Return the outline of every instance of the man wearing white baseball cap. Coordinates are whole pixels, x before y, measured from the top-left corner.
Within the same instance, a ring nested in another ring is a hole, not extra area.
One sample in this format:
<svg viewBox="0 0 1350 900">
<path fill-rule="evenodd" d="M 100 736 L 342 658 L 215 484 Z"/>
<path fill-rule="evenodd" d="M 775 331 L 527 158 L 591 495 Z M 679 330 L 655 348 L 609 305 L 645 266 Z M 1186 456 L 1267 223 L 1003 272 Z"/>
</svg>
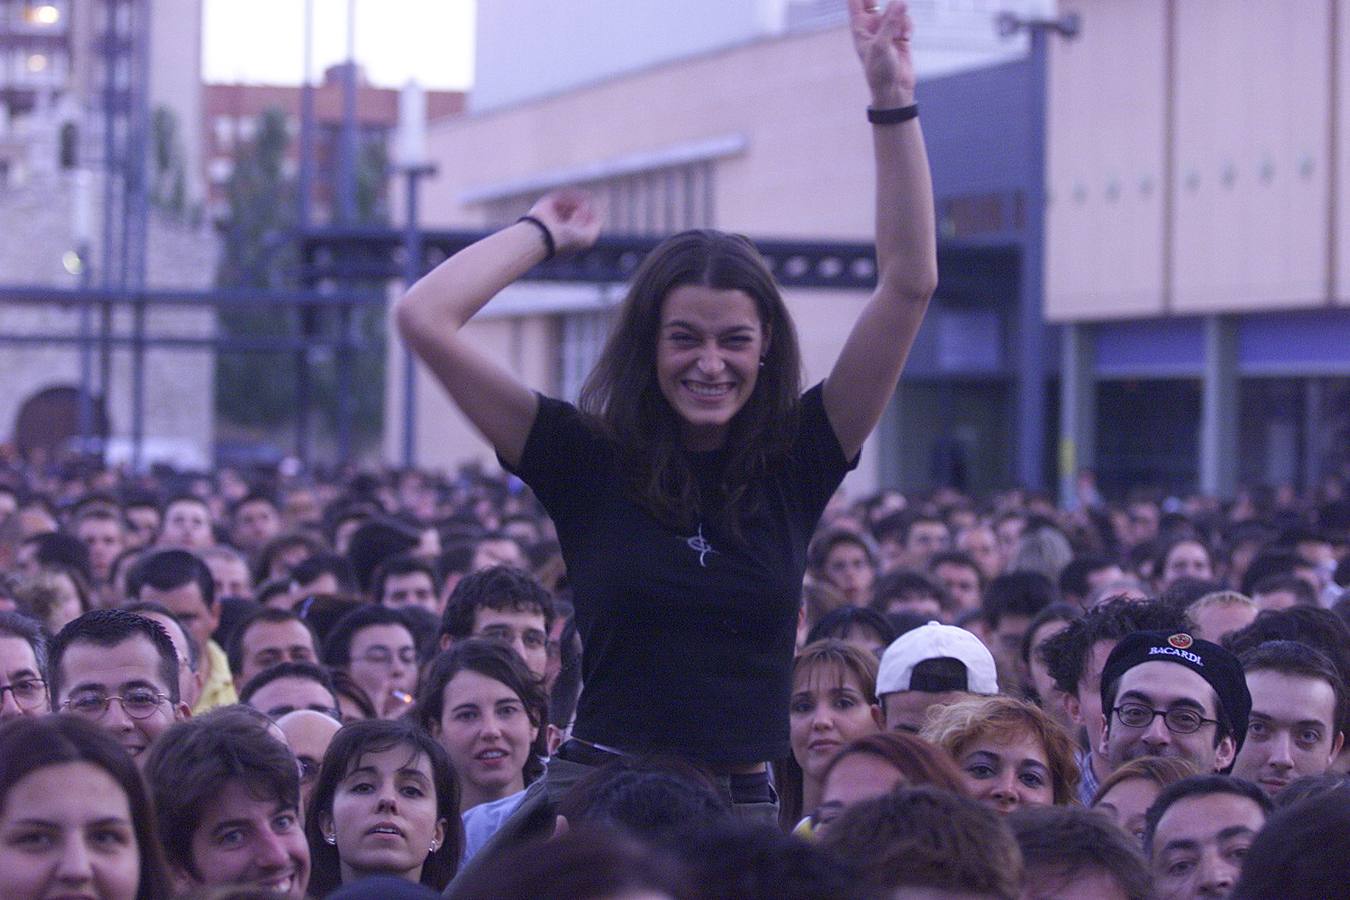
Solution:
<svg viewBox="0 0 1350 900">
<path fill-rule="evenodd" d="M 891 643 L 882 656 L 877 681 L 877 695 L 885 716 L 887 730 L 918 733 L 929 707 L 949 704 L 969 694 L 993 695 L 999 693 L 995 663 L 990 651 L 968 630 L 934 621 L 905 633 Z"/>
</svg>

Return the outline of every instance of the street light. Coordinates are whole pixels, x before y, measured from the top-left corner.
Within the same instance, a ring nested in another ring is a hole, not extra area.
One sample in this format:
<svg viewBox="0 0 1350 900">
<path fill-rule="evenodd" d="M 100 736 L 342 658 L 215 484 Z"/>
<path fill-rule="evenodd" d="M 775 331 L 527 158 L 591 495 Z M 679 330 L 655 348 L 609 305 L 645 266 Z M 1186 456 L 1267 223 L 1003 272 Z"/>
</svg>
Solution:
<svg viewBox="0 0 1350 900">
<path fill-rule="evenodd" d="M 996 29 L 999 36 L 1005 38 L 1011 37 L 1024 30 L 1037 31 L 1053 30 L 1066 38 L 1077 37 L 1081 27 L 1081 18 L 1077 12 L 1070 12 L 1058 17 L 1034 16 L 1023 16 L 1011 11 L 1002 11 L 995 18 Z"/>
</svg>

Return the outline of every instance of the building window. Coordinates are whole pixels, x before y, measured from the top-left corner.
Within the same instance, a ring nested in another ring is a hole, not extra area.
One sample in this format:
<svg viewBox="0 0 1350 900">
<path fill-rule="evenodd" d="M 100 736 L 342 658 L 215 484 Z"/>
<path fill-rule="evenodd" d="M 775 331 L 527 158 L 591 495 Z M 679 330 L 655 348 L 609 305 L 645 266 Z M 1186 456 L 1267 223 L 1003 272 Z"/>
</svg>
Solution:
<svg viewBox="0 0 1350 900">
<path fill-rule="evenodd" d="M 606 216 L 606 229 L 612 233 L 645 236 L 664 235 L 692 228 L 715 226 L 714 179 L 715 169 L 712 161 L 701 161 L 576 184 L 594 194 Z M 538 197 L 534 193 L 495 198 L 486 204 L 489 227 L 502 227 L 525 214 Z"/>
<path fill-rule="evenodd" d="M 561 335 L 559 355 L 559 387 L 561 396 L 570 401 L 576 401 L 586 377 L 591 372 L 600 356 L 609 330 L 613 314 L 608 311 L 564 314 L 561 318 Z"/>
<path fill-rule="evenodd" d="M 234 133 L 234 121 L 231 116 L 219 115 L 214 118 L 213 123 L 215 142 L 218 148 L 223 151 L 228 151 L 233 147 Z"/>
</svg>

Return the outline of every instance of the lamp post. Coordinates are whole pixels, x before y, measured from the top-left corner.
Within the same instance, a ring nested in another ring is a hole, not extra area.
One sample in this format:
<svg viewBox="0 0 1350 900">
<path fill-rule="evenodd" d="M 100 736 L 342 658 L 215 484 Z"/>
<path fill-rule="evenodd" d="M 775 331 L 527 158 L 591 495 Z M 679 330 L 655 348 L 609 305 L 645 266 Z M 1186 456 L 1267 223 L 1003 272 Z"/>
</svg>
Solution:
<svg viewBox="0 0 1350 900">
<path fill-rule="evenodd" d="M 418 195 L 421 179 L 434 174 L 437 168 L 428 160 L 426 142 L 426 101 L 423 89 L 414 82 L 409 82 L 400 93 L 400 110 L 395 152 L 396 167 L 404 175 L 406 187 L 406 213 L 404 237 L 404 288 L 410 288 L 422 275 L 422 238 L 418 223 Z M 413 468 L 416 463 L 416 374 L 414 356 L 405 344 L 403 348 L 402 445 L 402 463 L 405 468 Z"/>
<path fill-rule="evenodd" d="M 73 262 L 81 290 L 87 289 L 91 282 L 90 257 L 93 211 L 92 207 L 93 173 L 87 169 L 79 168 L 73 173 L 72 212 Z M 92 305 L 83 301 L 79 316 L 79 356 L 80 384 L 77 412 L 77 423 L 79 439 L 79 451 L 82 455 L 89 452 L 92 445 L 93 419 L 92 401 L 93 365 Z"/>
</svg>

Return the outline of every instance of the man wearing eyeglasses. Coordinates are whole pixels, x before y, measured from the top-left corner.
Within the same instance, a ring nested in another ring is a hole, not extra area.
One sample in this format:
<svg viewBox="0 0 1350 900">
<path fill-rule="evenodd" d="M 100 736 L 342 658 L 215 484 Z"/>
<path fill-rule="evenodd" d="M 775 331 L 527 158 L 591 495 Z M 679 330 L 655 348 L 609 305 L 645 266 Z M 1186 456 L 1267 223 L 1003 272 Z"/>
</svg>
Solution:
<svg viewBox="0 0 1350 900">
<path fill-rule="evenodd" d="M 92 610 L 67 624 L 50 643 L 48 670 L 52 712 L 82 716 L 112 734 L 139 765 L 144 753 L 174 722 L 190 717 L 189 707 L 179 699 L 178 656 L 167 633 L 159 623 L 121 609 Z"/>
<path fill-rule="evenodd" d="M 1219 645 L 1197 639 L 1185 632 L 1142 632 L 1127 635 L 1112 651 L 1103 668 L 1101 686 L 1104 727 L 1100 750 L 1113 770 L 1129 760 L 1145 756 L 1179 757 L 1188 760 L 1201 772 L 1229 772 L 1246 735 L 1252 702 L 1239 660 Z"/>
<path fill-rule="evenodd" d="M 46 683 L 44 678 L 45 640 L 38 625 L 31 620 L 14 612 L 0 611 L 0 722 L 25 715 L 38 716 L 47 713 L 48 699 Z"/>
<path fill-rule="evenodd" d="M 401 611 L 381 606 L 368 605 L 356 608 L 339 619 L 330 630 L 323 647 L 323 662 L 329 666 L 345 670 L 370 698 L 382 718 L 398 718 L 412 701 L 416 683 L 418 661 L 412 632 Z"/>
</svg>

